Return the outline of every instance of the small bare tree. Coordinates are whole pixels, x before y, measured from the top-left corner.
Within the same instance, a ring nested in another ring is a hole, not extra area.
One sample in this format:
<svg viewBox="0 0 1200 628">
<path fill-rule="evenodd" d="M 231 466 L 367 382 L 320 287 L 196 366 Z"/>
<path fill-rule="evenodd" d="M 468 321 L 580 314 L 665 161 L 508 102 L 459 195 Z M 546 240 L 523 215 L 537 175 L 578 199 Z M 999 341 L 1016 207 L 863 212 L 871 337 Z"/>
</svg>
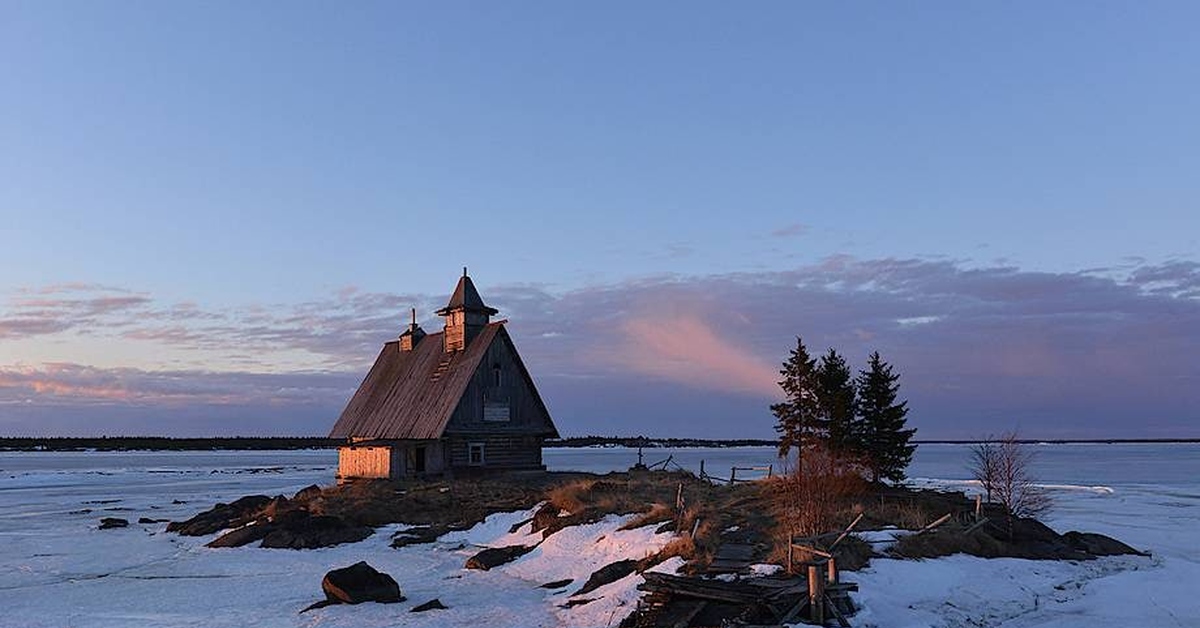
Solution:
<svg viewBox="0 0 1200 628">
<path fill-rule="evenodd" d="M 1043 488 L 1037 484 L 1031 472 L 1034 454 L 1023 445 L 1015 431 L 1006 433 L 998 440 L 989 437 L 972 448 L 971 470 L 973 477 L 981 483 L 987 501 L 1001 504 L 1010 517 L 1036 517 L 1049 511 L 1053 504 Z"/>
<path fill-rule="evenodd" d="M 989 435 L 986 439 L 972 446 L 970 468 L 973 479 L 979 482 L 984 492 L 984 498 L 986 502 L 991 503 L 998 476 L 998 465 L 999 451 L 993 437 Z"/>
</svg>

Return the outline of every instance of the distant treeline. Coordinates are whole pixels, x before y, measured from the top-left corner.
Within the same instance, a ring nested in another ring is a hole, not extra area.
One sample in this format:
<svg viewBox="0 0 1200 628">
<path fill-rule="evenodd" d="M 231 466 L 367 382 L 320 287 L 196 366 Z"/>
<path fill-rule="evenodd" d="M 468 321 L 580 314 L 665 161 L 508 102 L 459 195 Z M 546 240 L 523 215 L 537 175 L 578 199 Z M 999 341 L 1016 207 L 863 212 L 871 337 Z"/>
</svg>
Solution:
<svg viewBox="0 0 1200 628">
<path fill-rule="evenodd" d="M 337 447 L 344 440 L 319 437 L 219 437 L 197 438 L 141 437 L 3 437 L 0 440 L 0 450 L 15 451 L 80 451 L 89 450 L 112 451 L 151 450 L 182 451 L 189 450 L 276 450 L 327 449 Z"/>
<path fill-rule="evenodd" d="M 657 448 L 705 447 L 737 447 L 760 446 L 778 446 L 778 440 L 748 439 L 727 439 L 723 440 L 688 438 L 664 438 L 609 436 L 584 436 L 553 439 L 547 439 L 544 444 L 548 447 L 576 447 L 615 446 L 634 448 L 638 447 Z"/>
<path fill-rule="evenodd" d="M 121 451 L 144 450 L 179 451 L 332 449 L 342 444 L 345 440 L 320 437 L 218 437 L 196 438 L 146 437 L 0 437 L 0 451 Z M 581 436 L 546 440 L 546 447 L 639 447 L 654 448 L 778 446 L 778 440 L 760 439 L 726 439 L 664 438 L 613 436 Z M 1027 439 L 1019 442 L 1030 444 L 1068 444 L 1073 443 L 1096 444 L 1145 443 L 1200 443 L 1200 439 Z M 914 442 L 918 444 L 976 444 L 974 440 L 923 440 Z"/>
</svg>

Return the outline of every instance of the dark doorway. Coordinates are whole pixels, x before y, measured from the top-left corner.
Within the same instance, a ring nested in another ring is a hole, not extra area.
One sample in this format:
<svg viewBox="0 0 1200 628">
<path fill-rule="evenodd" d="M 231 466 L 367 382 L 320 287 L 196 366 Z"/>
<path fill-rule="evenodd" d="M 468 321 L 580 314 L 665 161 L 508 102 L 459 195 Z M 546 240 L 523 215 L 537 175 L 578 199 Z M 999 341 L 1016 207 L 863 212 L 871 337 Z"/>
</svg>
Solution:
<svg viewBox="0 0 1200 628">
<path fill-rule="evenodd" d="M 414 463 L 415 472 L 419 474 L 426 472 L 426 450 L 425 446 L 418 446 L 415 448 Z"/>
</svg>

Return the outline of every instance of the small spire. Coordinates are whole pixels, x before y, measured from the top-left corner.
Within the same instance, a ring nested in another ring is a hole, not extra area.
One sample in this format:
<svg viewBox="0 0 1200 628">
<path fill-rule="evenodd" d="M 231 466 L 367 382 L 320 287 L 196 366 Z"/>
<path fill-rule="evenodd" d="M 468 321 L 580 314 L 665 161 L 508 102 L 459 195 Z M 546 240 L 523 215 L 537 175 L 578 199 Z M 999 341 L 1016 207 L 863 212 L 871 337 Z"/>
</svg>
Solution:
<svg viewBox="0 0 1200 628">
<path fill-rule="evenodd" d="M 464 266 L 463 269 L 463 277 L 467 277 L 468 275 L 467 270 L 467 266 Z"/>
<path fill-rule="evenodd" d="M 411 309 L 411 323 L 414 328 L 416 325 L 416 320 L 415 307 Z"/>
</svg>

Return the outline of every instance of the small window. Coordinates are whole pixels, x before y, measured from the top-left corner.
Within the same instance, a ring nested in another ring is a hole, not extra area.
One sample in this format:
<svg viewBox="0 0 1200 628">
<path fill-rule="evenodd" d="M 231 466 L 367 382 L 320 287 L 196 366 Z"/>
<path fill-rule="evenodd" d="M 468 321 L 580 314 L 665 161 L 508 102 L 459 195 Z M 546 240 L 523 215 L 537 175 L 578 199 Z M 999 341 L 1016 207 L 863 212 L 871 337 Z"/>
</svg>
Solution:
<svg viewBox="0 0 1200 628">
<path fill-rule="evenodd" d="M 469 446 L 469 464 L 472 466 L 483 466 L 485 461 L 484 454 L 484 443 L 471 443 Z"/>
<path fill-rule="evenodd" d="M 492 387 L 497 389 L 502 387 L 503 379 L 503 375 L 502 370 L 499 364 L 494 364 L 492 368 Z"/>
</svg>

